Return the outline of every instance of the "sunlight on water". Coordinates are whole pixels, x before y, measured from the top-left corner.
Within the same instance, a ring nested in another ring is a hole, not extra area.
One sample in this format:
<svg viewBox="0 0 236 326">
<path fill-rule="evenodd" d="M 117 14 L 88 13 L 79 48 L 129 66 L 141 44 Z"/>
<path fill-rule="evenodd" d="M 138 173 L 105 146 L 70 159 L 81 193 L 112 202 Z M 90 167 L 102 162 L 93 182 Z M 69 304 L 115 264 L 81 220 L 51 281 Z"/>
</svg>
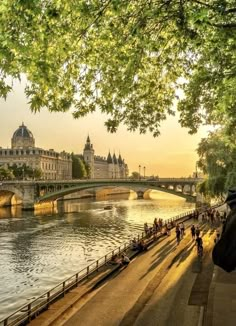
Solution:
<svg viewBox="0 0 236 326">
<path fill-rule="evenodd" d="M 187 203 L 185 199 L 156 191 L 151 191 L 151 199 L 134 199 L 136 194 L 111 196 L 97 200 L 85 199 L 81 200 L 75 199 L 58 202 L 57 211 L 53 213 L 50 209 L 46 211 L 38 211 L 36 216 L 28 212 L 22 212 L 19 208 L 0 208 L 0 236 L 1 252 L 0 269 L 1 273 L 0 284 L 0 319 L 21 306 L 83 268 L 93 261 L 115 248 L 125 241 L 142 232 L 144 221 L 151 225 L 155 217 L 160 217 L 164 219 L 175 216 L 183 212 L 194 209 L 194 203 Z M 111 209 L 105 210 L 106 205 L 112 205 Z"/>
</svg>

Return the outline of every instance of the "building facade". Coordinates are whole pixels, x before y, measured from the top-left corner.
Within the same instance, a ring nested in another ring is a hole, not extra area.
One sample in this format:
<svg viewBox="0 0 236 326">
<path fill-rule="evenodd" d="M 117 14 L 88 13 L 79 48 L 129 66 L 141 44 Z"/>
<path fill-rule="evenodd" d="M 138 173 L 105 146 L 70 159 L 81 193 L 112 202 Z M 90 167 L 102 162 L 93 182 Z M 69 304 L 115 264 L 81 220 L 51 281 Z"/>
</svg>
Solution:
<svg viewBox="0 0 236 326">
<path fill-rule="evenodd" d="M 88 136 L 84 147 L 83 154 L 83 158 L 86 163 L 90 168 L 90 175 L 91 179 L 123 179 L 127 178 L 129 173 L 128 166 L 122 158 L 119 153 L 118 159 L 115 154 L 111 155 L 109 151 L 107 158 L 100 156 L 96 156 L 94 151 L 93 144 L 91 144 L 89 136 Z"/>
<path fill-rule="evenodd" d="M 15 131 L 11 140 L 11 148 L 4 148 L 0 147 L 0 166 L 6 167 L 11 166 L 15 163 L 19 168 L 25 165 L 30 167 L 34 170 L 35 169 L 40 169 L 42 172 L 42 179 L 50 180 L 72 179 L 72 162 L 71 155 L 64 151 L 59 153 L 53 150 L 54 149 L 45 150 L 41 148 L 35 147 L 35 140 L 30 130 L 23 124 Z"/>
</svg>

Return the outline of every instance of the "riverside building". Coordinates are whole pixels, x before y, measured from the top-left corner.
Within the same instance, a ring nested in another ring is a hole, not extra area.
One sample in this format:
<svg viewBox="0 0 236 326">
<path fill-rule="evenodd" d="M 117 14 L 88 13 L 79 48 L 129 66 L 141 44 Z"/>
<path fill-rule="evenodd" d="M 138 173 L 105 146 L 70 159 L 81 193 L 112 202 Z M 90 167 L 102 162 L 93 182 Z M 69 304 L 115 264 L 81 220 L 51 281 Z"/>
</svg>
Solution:
<svg viewBox="0 0 236 326">
<path fill-rule="evenodd" d="M 24 165 L 31 167 L 33 169 L 40 169 L 42 173 L 42 179 L 47 180 L 53 180 L 72 179 L 72 159 L 70 154 L 63 151 L 59 153 L 52 149 L 46 150 L 35 146 L 35 140 L 31 131 L 23 123 L 13 134 L 11 141 L 11 148 L 4 148 L 0 147 L 0 166 L 7 168 L 7 167 L 15 164 L 23 169 Z M 122 179 L 127 178 L 129 173 L 128 166 L 120 154 L 117 158 L 115 154 L 111 155 L 110 150 L 107 157 L 96 155 L 93 146 L 88 135 L 82 154 L 75 155 L 82 159 L 90 168 L 90 179 Z"/>
<path fill-rule="evenodd" d="M 123 159 L 120 154 L 117 158 L 115 154 L 111 155 L 109 150 L 108 157 L 96 156 L 94 151 L 93 144 L 91 144 L 90 138 L 88 135 L 83 151 L 83 155 L 76 155 L 83 159 L 90 168 L 90 175 L 91 179 L 123 179 L 127 178 L 129 173 L 128 166 Z"/>
<path fill-rule="evenodd" d="M 40 169 L 42 172 L 42 179 L 49 180 L 72 179 L 72 162 L 71 155 L 63 151 L 59 153 L 52 149 L 46 150 L 35 146 L 35 140 L 31 131 L 23 123 L 14 133 L 11 140 L 11 148 L 4 148 L 0 147 L 0 166 L 6 167 L 11 166 L 15 164 L 19 167 L 26 165 L 34 169 Z"/>
</svg>

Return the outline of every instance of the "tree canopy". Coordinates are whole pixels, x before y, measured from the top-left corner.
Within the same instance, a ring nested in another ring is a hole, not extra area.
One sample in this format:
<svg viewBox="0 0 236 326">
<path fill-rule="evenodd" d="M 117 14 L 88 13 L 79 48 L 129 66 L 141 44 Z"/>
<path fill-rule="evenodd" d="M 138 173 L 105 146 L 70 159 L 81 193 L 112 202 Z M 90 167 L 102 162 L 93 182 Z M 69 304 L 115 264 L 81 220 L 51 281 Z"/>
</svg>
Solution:
<svg viewBox="0 0 236 326">
<path fill-rule="evenodd" d="M 207 177 L 200 185 L 199 189 L 203 194 L 208 195 L 212 197 L 222 197 L 227 191 L 230 187 L 235 187 L 236 183 L 236 144 L 235 137 L 225 132 L 224 127 L 218 130 L 209 134 L 209 136 L 201 141 L 198 147 L 199 160 L 198 165 L 202 170 Z"/>
<path fill-rule="evenodd" d="M 82 158 L 81 158 L 77 156 L 73 153 L 71 154 L 72 162 L 72 178 L 76 178 L 75 179 L 79 178 L 79 179 L 87 177 L 88 175 L 85 163 Z"/>
<path fill-rule="evenodd" d="M 32 110 L 37 111 L 44 107 L 51 111 L 66 111 L 72 108 L 74 117 L 78 118 L 98 109 L 108 115 L 106 125 L 109 131 L 115 132 L 120 123 L 126 124 L 128 130 L 144 133 L 148 130 L 158 137 L 160 124 L 169 114 L 173 114 L 173 104 L 177 101 L 181 125 L 187 127 L 193 133 L 203 123 L 220 124 L 227 118 L 232 128 L 236 123 L 235 105 L 236 101 L 235 85 L 236 29 L 236 0 L 87 0 L 0 0 L 0 95 L 5 98 L 13 87 L 12 80 L 26 76 L 27 80 L 25 91 Z M 178 90 L 184 91 L 184 98 L 178 99 Z"/>
</svg>

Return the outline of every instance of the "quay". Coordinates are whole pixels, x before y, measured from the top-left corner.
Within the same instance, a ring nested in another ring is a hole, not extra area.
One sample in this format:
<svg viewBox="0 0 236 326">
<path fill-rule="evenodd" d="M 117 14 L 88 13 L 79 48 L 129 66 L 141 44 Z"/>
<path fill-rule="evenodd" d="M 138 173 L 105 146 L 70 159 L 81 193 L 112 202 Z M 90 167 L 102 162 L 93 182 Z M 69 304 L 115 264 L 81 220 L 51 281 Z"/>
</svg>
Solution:
<svg viewBox="0 0 236 326">
<path fill-rule="evenodd" d="M 31 326 L 61 325 L 68 326 L 86 325 L 110 326 L 114 325 L 127 326 L 133 325 L 138 326 L 146 325 L 155 326 L 184 325 L 208 326 L 235 325 L 236 303 L 236 272 L 226 273 L 212 264 L 211 253 L 213 247 L 216 230 L 206 223 L 201 223 L 201 229 L 204 245 L 204 256 L 202 262 L 198 260 L 195 247 L 190 235 L 190 225 L 199 223 L 189 218 L 185 222 L 186 234 L 178 246 L 176 242 L 174 228 L 169 236 L 160 237 L 150 245 L 148 251 L 133 256 L 131 262 L 127 268 L 102 269 L 82 284 L 72 290 L 61 299 L 50 305 L 48 309 L 30 322 Z"/>
</svg>

